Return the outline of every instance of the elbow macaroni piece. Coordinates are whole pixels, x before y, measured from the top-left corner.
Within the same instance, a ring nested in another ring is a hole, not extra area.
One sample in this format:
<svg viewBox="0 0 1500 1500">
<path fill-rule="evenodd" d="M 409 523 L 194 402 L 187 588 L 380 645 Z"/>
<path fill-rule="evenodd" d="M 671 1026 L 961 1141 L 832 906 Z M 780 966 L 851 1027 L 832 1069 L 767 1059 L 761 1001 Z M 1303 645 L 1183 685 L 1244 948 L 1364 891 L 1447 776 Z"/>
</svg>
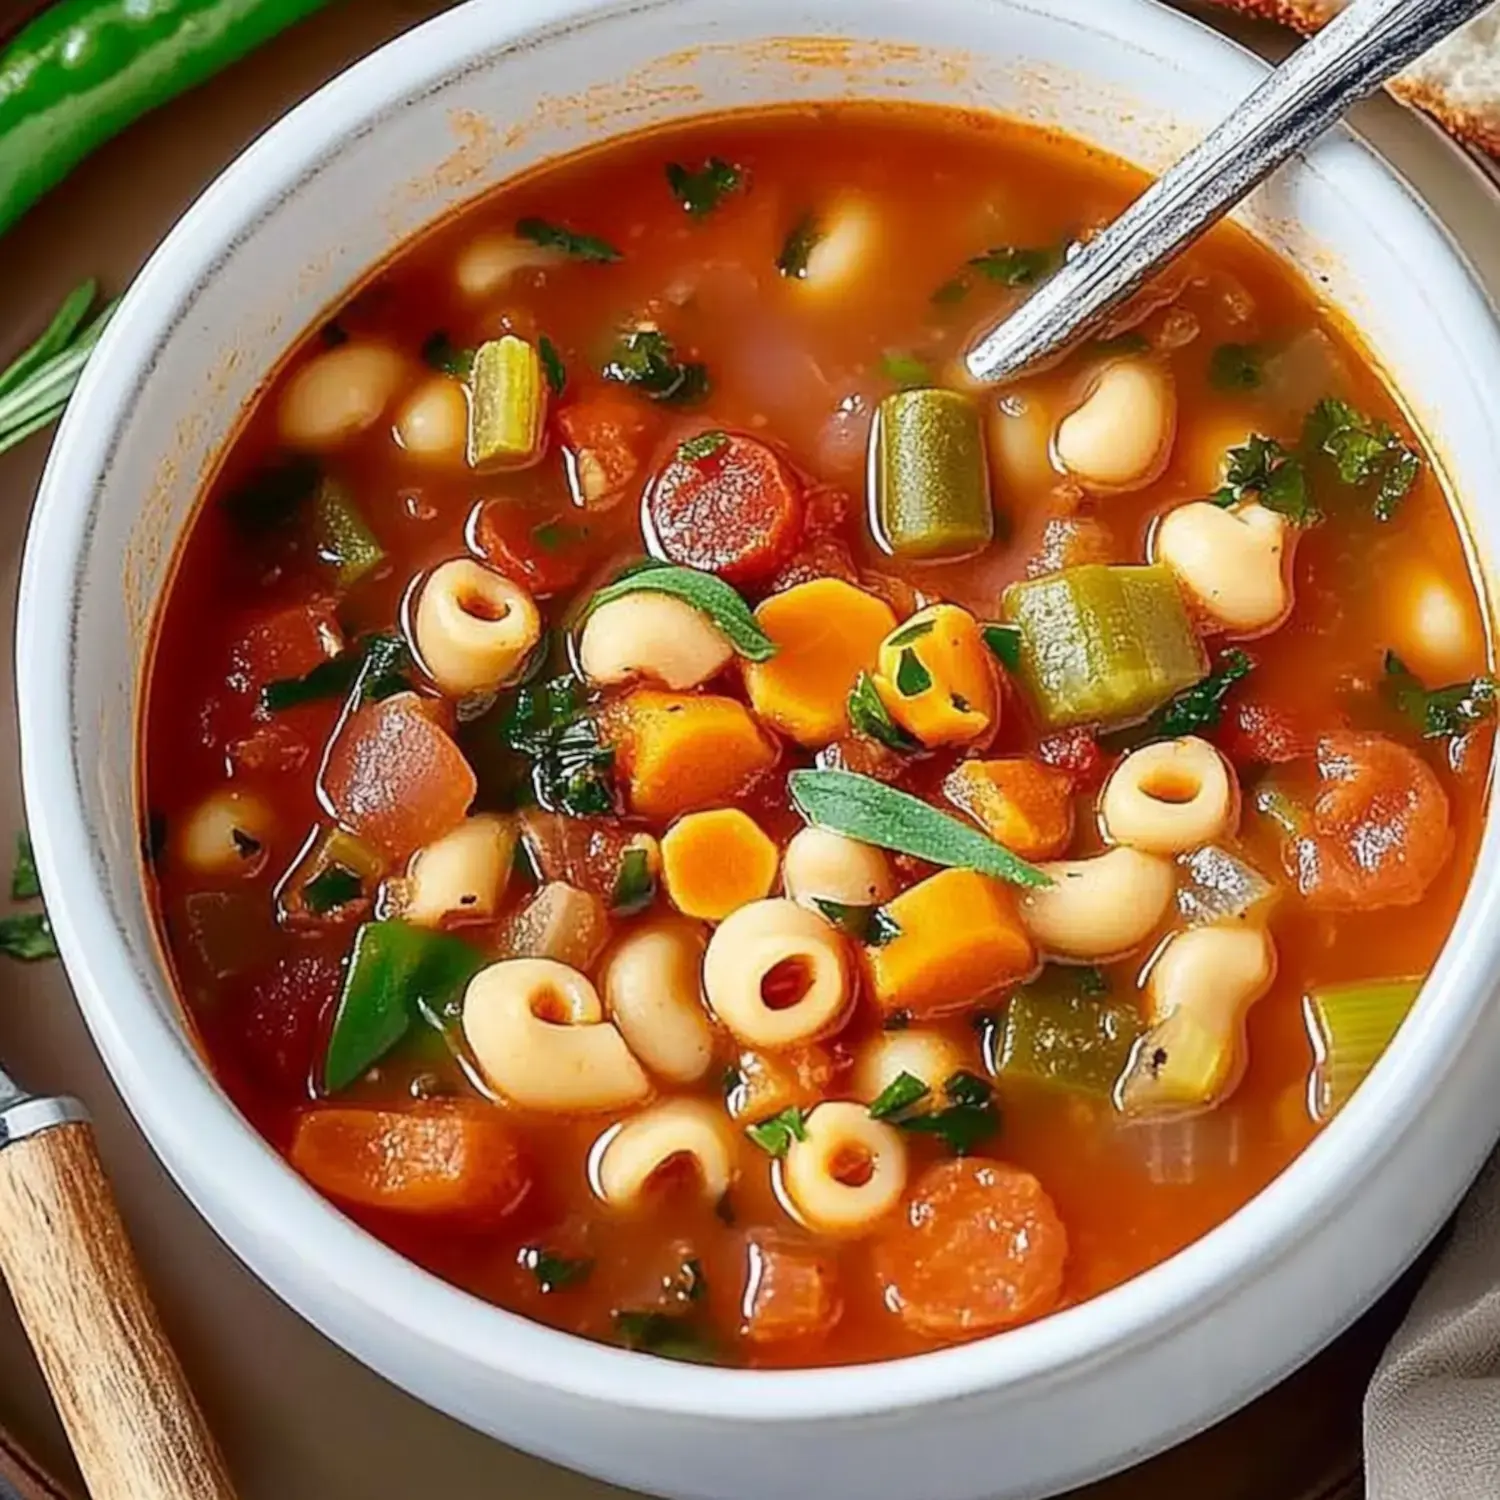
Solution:
<svg viewBox="0 0 1500 1500">
<path fill-rule="evenodd" d="M 1255 502 L 1224 509 L 1207 501 L 1194 501 L 1170 511 L 1158 524 L 1153 539 L 1152 556 L 1169 567 L 1186 592 L 1215 627 L 1239 637 L 1263 634 L 1281 624 L 1292 608 L 1290 565 L 1295 533 L 1284 517 Z"/>
<path fill-rule="evenodd" d="M 663 1169 L 683 1158 L 692 1159 L 703 1199 L 716 1205 L 731 1187 L 735 1174 L 736 1139 L 726 1116 L 707 1101 L 683 1098 L 663 1101 L 628 1119 L 602 1138 L 592 1167 L 599 1195 L 612 1207 L 629 1210 L 641 1207 L 653 1181 Z"/>
<path fill-rule="evenodd" d="M 888 856 L 879 848 L 821 828 L 806 826 L 791 839 L 783 857 L 782 878 L 787 897 L 806 907 L 818 899 L 853 906 L 879 906 L 896 895 L 896 885 Z"/>
<path fill-rule="evenodd" d="M 1176 424 L 1176 392 L 1170 370 L 1148 358 L 1114 360 L 1099 370 L 1081 404 L 1061 420 L 1054 438 L 1054 449 L 1058 464 L 1087 489 L 1102 492 L 1120 492 L 1142 488 L 1159 477 L 1171 454 Z"/>
<path fill-rule="evenodd" d="M 440 927 L 493 920 L 510 879 L 517 837 L 513 820 L 493 814 L 472 815 L 446 835 L 414 854 L 406 878 L 389 883 L 386 900 L 391 914 L 417 926 Z"/>
<path fill-rule="evenodd" d="M 907 1145 L 897 1129 L 871 1117 L 864 1105 L 846 1101 L 820 1103 L 805 1119 L 804 1138 L 792 1142 L 781 1165 L 781 1184 L 796 1214 L 809 1228 L 830 1234 L 855 1235 L 871 1230 L 899 1204 L 908 1178 Z"/>
<path fill-rule="evenodd" d="M 1109 841 L 1155 855 L 1175 855 L 1217 842 L 1232 834 L 1238 823 L 1240 796 L 1236 776 L 1219 750 L 1200 738 L 1190 736 L 1146 745 L 1130 753 L 1117 766 L 1104 786 L 1099 808 L 1101 831 Z"/>
<path fill-rule="evenodd" d="M 696 922 L 670 918 L 644 923 L 630 929 L 606 956 L 599 981 L 607 1011 L 635 1055 L 654 1073 L 672 1083 L 691 1084 L 703 1076 L 712 1062 L 714 1038 L 702 1001 L 700 974 L 706 943 L 705 930 Z"/>
<path fill-rule="evenodd" d="M 1093 963 L 1119 957 L 1139 945 L 1161 924 L 1172 903 L 1176 887 L 1176 867 L 1170 860 L 1123 846 L 1086 859 L 1046 863 L 1039 867 L 1054 881 L 1050 887 L 1023 892 L 1019 904 L 1022 921 L 1041 952 L 1056 958 Z"/>
<path fill-rule="evenodd" d="M 530 593 L 504 575 L 469 558 L 456 558 L 435 567 L 420 590 L 414 621 L 415 646 L 426 670 L 445 693 L 457 697 L 497 689 L 520 667 L 541 637 L 541 619 Z"/>
<path fill-rule="evenodd" d="M 596 989 L 581 972 L 550 959 L 509 959 L 488 966 L 472 979 L 464 997 L 462 1020 L 464 1035 L 483 1076 L 498 1093 L 521 1107 L 555 1113 L 585 1113 L 624 1108 L 644 1101 L 651 1092 L 651 1083 L 614 1025 L 606 1020 Z"/>
<path fill-rule="evenodd" d="M 589 681 L 608 686 L 642 677 L 677 691 L 698 687 L 719 674 L 729 664 L 734 652 L 728 640 L 704 614 L 679 598 L 661 593 L 637 591 L 606 602 L 588 616 L 578 642 L 579 665 Z"/>
<path fill-rule="evenodd" d="M 746 1046 L 771 1051 L 784 1050 L 828 1035 L 844 1024 L 853 998 L 853 971 L 848 946 L 841 934 L 817 915 L 785 899 L 773 898 L 754 902 L 735 911 L 715 931 L 708 946 L 703 973 L 704 986 L 713 1012 L 736 1039 Z"/>
</svg>

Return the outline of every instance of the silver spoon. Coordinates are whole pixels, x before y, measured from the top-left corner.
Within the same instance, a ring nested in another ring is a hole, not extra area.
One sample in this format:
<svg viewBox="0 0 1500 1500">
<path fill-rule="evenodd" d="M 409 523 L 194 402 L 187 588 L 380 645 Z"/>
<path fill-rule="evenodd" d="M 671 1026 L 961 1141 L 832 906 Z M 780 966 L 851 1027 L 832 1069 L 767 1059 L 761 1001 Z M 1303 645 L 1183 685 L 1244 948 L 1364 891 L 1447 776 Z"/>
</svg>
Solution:
<svg viewBox="0 0 1500 1500">
<path fill-rule="evenodd" d="M 982 337 L 964 357 L 973 379 L 991 384 L 1012 378 L 1031 365 L 1061 353 L 1134 293 L 1157 271 L 1225 214 L 1286 159 L 1325 130 L 1352 105 L 1489 5 L 1490 0 L 1358 0 L 1254 89 L 1211 134 L 1173 166 L 1100 233 L 1076 250 L 1063 267 L 998 327 Z"/>
</svg>

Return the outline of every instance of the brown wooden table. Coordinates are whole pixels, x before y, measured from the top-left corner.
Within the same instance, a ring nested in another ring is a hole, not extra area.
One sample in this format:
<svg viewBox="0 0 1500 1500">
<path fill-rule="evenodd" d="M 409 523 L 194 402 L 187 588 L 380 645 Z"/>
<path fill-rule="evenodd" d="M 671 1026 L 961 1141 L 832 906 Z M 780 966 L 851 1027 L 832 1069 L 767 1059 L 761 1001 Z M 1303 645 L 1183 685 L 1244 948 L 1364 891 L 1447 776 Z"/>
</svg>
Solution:
<svg viewBox="0 0 1500 1500">
<path fill-rule="evenodd" d="M 505 1449 L 414 1402 L 328 1344 L 248 1275 L 179 1196 L 121 1107 L 88 1039 L 58 964 L 6 967 L 0 1015 L 0 1059 L 34 1087 L 77 1092 L 97 1114 L 103 1153 L 170 1329 L 229 1456 L 245 1500 L 454 1500 L 604 1500 L 617 1491 Z M 67 288 L 90 274 L 118 290 L 196 194 L 256 133 L 347 62 L 446 6 L 442 0 L 344 0 L 217 81 L 141 123 L 101 152 L 0 242 L 0 352 L 30 337 Z M 1170 1454 L 1076 1496 L 1073 1500 L 1348 1500 L 1358 1492 L 1359 1405 L 1363 1386 L 1413 1287 L 1410 1277 L 1362 1323 L 1274 1393 Z M 1382 100 L 1364 108 L 1361 123 L 1451 223 L 1494 287 L 1500 287 L 1500 214 L 1477 176 L 1415 119 Z M 0 1420 L 69 1487 L 78 1483 L 46 1395 L 8 1307 L 0 1304 Z M 44 438 L 0 459 L 0 593 L 13 597 L 30 500 L 45 456 Z M 7 669 L 0 682 L 0 848 L 21 821 L 13 723 L 13 681 Z M 0 32 L 35 5 L 35 0 L 0 0 Z M 1274 32 L 1239 27 L 1258 46 L 1276 48 Z"/>
</svg>

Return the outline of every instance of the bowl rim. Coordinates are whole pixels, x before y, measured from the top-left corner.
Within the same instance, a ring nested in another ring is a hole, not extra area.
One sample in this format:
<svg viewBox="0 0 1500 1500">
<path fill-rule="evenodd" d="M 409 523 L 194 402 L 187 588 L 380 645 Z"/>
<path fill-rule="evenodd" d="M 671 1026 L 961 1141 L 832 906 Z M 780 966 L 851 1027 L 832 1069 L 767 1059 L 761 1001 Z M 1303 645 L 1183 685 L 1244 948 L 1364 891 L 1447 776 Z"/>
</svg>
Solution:
<svg viewBox="0 0 1500 1500">
<path fill-rule="evenodd" d="M 1500 883 L 1478 878 L 1496 855 L 1498 813 L 1491 805 L 1474 879 L 1421 999 L 1398 1039 L 1348 1106 L 1286 1168 L 1239 1211 L 1174 1256 L 1108 1292 L 1019 1329 L 955 1347 L 873 1364 L 767 1371 L 688 1367 L 595 1343 L 480 1301 L 429 1274 L 370 1236 L 300 1180 L 223 1095 L 190 1041 L 149 998 L 153 977 L 137 969 L 109 907 L 102 845 L 87 821 L 80 782 L 89 761 L 73 702 L 81 578 L 118 431 L 156 356 L 221 258 L 286 193 L 405 100 L 439 87 L 483 57 L 537 46 L 560 34 L 674 7 L 679 0 L 526 0 L 513 6 L 463 5 L 406 33 L 325 85 L 249 147 L 198 199 L 140 272 L 86 371 L 53 446 L 25 548 L 16 643 L 25 805 L 55 933 L 90 1030 L 133 1116 L 192 1203 L 250 1269 L 315 1325 L 378 1367 L 393 1338 L 440 1359 L 613 1406 L 745 1423 L 803 1422 L 908 1409 L 1029 1382 L 1038 1387 L 1169 1337 L 1284 1261 L 1378 1171 L 1462 1052 L 1498 966 Z M 1445 329 L 1470 367 L 1500 371 L 1500 332 L 1492 307 L 1456 248 L 1398 173 L 1342 127 L 1309 152 L 1305 164 L 1335 193 L 1382 201 L 1405 237 L 1423 236 L 1436 271 L 1424 294 L 1442 299 Z M 1005 0 L 1011 8 L 1063 22 L 1201 71 L 1234 98 L 1266 73 L 1266 64 L 1198 21 L 1145 0 L 1124 0 L 1082 21 L 1072 0 Z M 376 1319 L 384 1338 L 349 1334 Z"/>
</svg>

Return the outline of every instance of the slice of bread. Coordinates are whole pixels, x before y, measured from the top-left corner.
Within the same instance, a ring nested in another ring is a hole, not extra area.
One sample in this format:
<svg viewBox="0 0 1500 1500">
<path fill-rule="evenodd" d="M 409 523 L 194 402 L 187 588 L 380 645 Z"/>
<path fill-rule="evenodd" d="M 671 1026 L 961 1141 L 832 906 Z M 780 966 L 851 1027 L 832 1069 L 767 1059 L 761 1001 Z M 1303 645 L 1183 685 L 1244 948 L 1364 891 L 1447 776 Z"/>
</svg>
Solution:
<svg viewBox="0 0 1500 1500">
<path fill-rule="evenodd" d="M 1404 71 L 1391 87 L 1400 97 L 1430 113 L 1454 133 L 1500 156 L 1500 7 L 1498 3 Z M 1343 9 L 1349 0 L 1219 0 L 1233 9 L 1282 22 L 1305 32 L 1315 30 Z"/>
</svg>

